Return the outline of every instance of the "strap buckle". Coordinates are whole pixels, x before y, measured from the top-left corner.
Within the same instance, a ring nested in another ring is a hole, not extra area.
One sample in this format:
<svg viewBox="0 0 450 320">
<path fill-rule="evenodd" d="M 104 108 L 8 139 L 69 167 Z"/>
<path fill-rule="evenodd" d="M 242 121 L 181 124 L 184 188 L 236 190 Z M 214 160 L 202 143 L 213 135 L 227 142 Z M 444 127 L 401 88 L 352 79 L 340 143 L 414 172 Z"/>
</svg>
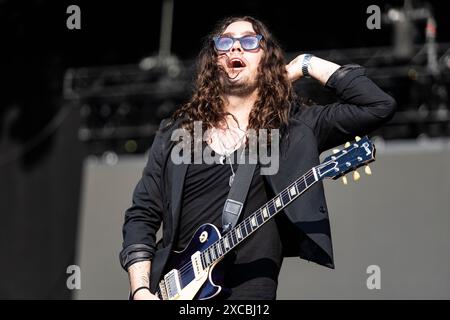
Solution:
<svg viewBox="0 0 450 320">
<path fill-rule="evenodd" d="M 229 232 L 233 224 L 235 224 L 237 219 L 239 217 L 243 207 L 243 203 L 232 199 L 227 199 L 224 206 L 223 213 L 223 232 L 225 233 Z"/>
</svg>

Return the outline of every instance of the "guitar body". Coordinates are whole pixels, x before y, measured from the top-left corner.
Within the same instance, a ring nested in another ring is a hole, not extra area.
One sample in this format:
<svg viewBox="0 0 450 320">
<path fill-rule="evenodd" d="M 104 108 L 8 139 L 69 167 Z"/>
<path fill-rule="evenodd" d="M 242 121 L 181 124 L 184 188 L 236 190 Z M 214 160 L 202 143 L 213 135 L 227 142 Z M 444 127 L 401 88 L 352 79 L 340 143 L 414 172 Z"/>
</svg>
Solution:
<svg viewBox="0 0 450 320">
<path fill-rule="evenodd" d="M 164 274 L 167 274 L 160 283 L 160 289 L 158 292 L 161 299 L 176 300 L 201 300 L 210 299 L 217 296 L 221 293 L 226 292 L 220 284 L 223 282 L 223 272 L 216 266 L 219 261 L 204 269 L 199 267 L 195 270 L 195 260 L 191 257 L 204 251 L 215 242 L 221 238 L 221 234 L 217 227 L 211 224 L 204 224 L 198 228 L 186 248 L 182 251 L 173 251 L 167 262 Z M 167 275 L 172 272 L 171 276 Z M 164 286 L 162 291 L 161 286 Z"/>
</svg>

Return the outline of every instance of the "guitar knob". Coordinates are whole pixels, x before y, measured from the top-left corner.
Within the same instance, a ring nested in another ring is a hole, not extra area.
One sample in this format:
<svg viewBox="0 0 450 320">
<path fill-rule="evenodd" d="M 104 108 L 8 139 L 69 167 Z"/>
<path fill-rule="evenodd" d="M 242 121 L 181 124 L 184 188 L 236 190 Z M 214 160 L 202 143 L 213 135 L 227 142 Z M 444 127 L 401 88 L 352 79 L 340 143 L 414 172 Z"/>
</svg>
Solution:
<svg viewBox="0 0 450 320">
<path fill-rule="evenodd" d="M 344 185 L 348 185 L 348 181 L 346 176 L 343 176 L 342 179 L 342 181 Z"/>
<path fill-rule="evenodd" d="M 347 148 L 351 145 L 350 142 L 346 142 L 344 146 L 346 148 Z"/>
<path fill-rule="evenodd" d="M 360 141 L 362 139 L 358 136 L 356 136 L 355 139 L 356 142 Z"/>
<path fill-rule="evenodd" d="M 372 173 L 372 172 L 369 166 L 367 164 L 365 167 L 365 172 L 367 175 L 371 175 Z"/>
<path fill-rule="evenodd" d="M 360 174 L 356 171 L 354 171 L 353 177 L 354 181 L 358 181 L 360 178 Z"/>
<path fill-rule="evenodd" d="M 335 154 L 341 151 L 338 149 L 334 149 L 332 150 L 333 154 Z"/>
</svg>

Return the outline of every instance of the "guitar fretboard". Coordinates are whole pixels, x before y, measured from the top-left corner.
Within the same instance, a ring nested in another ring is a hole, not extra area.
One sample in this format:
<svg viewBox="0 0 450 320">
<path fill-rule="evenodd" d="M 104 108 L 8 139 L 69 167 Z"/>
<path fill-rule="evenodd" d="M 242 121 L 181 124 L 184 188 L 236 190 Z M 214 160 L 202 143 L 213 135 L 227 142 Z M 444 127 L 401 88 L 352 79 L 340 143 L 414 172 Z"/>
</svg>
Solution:
<svg viewBox="0 0 450 320">
<path fill-rule="evenodd" d="M 278 213 L 315 183 L 318 181 L 317 175 L 314 167 L 307 172 L 307 173 L 300 177 L 261 207 L 237 225 L 220 239 L 215 242 L 204 251 L 201 254 L 202 263 L 204 268 L 206 268 L 221 258 L 243 241 Z"/>
</svg>

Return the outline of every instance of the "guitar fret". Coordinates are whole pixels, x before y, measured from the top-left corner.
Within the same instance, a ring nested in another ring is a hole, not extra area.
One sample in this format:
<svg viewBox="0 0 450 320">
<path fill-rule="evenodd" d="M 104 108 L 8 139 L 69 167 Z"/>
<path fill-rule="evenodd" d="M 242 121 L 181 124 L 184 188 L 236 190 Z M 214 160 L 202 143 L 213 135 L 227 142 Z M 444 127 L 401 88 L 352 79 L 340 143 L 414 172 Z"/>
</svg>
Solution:
<svg viewBox="0 0 450 320">
<path fill-rule="evenodd" d="M 214 246 L 213 245 L 210 249 L 212 258 L 212 261 L 216 259 L 216 255 L 214 250 Z"/>
<path fill-rule="evenodd" d="M 276 207 L 276 208 L 280 208 L 282 205 L 281 199 L 280 197 L 276 197 L 274 202 Z"/>
<path fill-rule="evenodd" d="M 306 186 L 304 181 L 300 181 L 300 179 L 296 184 L 300 194 L 304 189 L 306 189 Z"/>
<path fill-rule="evenodd" d="M 227 252 L 224 242 L 223 243 L 222 238 L 220 242 L 219 242 L 221 246 L 222 252 L 226 253 Z"/>
<path fill-rule="evenodd" d="M 238 242 L 234 232 L 233 231 L 231 232 L 230 233 L 233 245 L 233 247 L 237 245 Z"/>
<path fill-rule="evenodd" d="M 247 233 L 247 234 L 251 234 L 253 230 L 251 226 L 250 220 L 247 218 L 245 221 L 244 225 L 246 229 Z"/>
<path fill-rule="evenodd" d="M 222 239 L 224 239 L 224 245 L 226 250 L 228 251 L 230 247 L 228 236 L 226 236 Z"/>
<path fill-rule="evenodd" d="M 269 218 L 268 210 L 266 206 L 265 205 L 262 209 L 262 213 L 264 218 L 266 219 Z"/>
<path fill-rule="evenodd" d="M 236 239 L 236 245 L 240 243 L 242 239 L 241 237 L 240 239 L 237 233 L 237 229 L 234 235 Z"/>
<path fill-rule="evenodd" d="M 258 226 L 262 225 L 264 221 L 264 220 L 261 214 L 257 213 L 256 216 L 256 220 L 258 224 Z"/>
<path fill-rule="evenodd" d="M 216 247 L 216 251 L 218 252 L 218 257 L 222 256 L 222 251 L 220 245 L 220 243 L 218 243 L 214 246 Z"/>
<path fill-rule="evenodd" d="M 236 230 L 237 238 L 240 240 L 242 237 L 243 239 L 242 234 L 240 228 L 237 228 Z"/>
<path fill-rule="evenodd" d="M 242 237 L 246 237 L 247 235 L 247 231 L 245 227 L 245 224 L 240 224 L 239 227 L 240 230 L 242 235 L 244 236 Z"/>
<path fill-rule="evenodd" d="M 309 186 L 313 184 L 315 182 L 315 178 L 314 175 L 310 175 L 308 178 L 304 178 L 308 181 L 308 184 Z"/>
<path fill-rule="evenodd" d="M 204 268 L 206 268 L 207 264 L 206 265 L 206 260 L 204 254 L 201 254 L 200 257 L 203 269 Z"/>
<path fill-rule="evenodd" d="M 252 216 L 250 222 L 251 222 L 251 226 L 252 228 L 255 227 L 256 229 L 257 226 L 255 216 Z"/>
<path fill-rule="evenodd" d="M 234 245 L 233 240 L 230 232 L 229 234 L 228 232 L 227 236 L 228 242 L 230 246 L 231 249 Z"/>
<path fill-rule="evenodd" d="M 217 242 L 214 246 L 214 249 L 216 253 L 216 257 L 219 258 L 221 255 L 220 248 L 217 244 Z"/>
<path fill-rule="evenodd" d="M 291 188 L 290 186 L 289 193 L 292 198 L 293 197 L 298 194 L 298 190 L 296 185 L 295 182 Z"/>
<path fill-rule="evenodd" d="M 209 256 L 208 250 L 207 249 L 204 253 L 205 258 L 206 262 L 206 265 L 209 265 L 211 261 L 211 260 Z"/>
<path fill-rule="evenodd" d="M 275 207 L 273 203 L 273 201 L 270 201 L 268 205 L 269 213 L 270 211 L 270 216 L 272 216 L 275 212 L 276 214 L 276 210 Z"/>
<path fill-rule="evenodd" d="M 282 200 L 284 205 L 285 204 L 289 203 L 289 202 L 291 199 L 288 192 L 284 192 L 282 195 Z"/>
</svg>

